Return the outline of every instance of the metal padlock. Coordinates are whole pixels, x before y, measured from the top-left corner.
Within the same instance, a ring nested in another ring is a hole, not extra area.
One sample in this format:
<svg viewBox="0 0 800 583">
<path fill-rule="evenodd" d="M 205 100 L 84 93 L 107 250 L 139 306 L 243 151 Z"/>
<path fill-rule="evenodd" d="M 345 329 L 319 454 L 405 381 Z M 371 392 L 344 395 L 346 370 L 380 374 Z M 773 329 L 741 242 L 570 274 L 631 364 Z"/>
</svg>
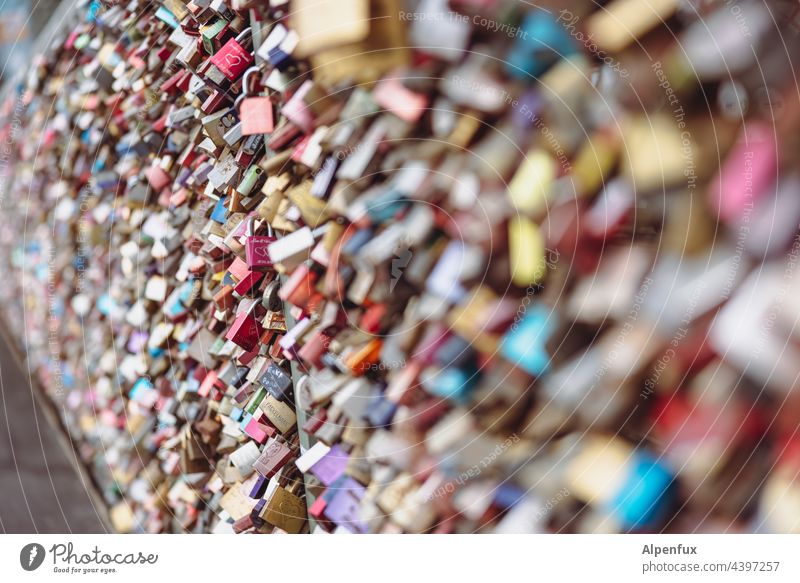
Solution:
<svg viewBox="0 0 800 583">
<path fill-rule="evenodd" d="M 271 439 L 266 446 L 257 460 L 253 463 L 253 468 L 262 476 L 269 479 L 276 475 L 292 457 L 294 453 L 290 447 L 283 442 L 276 439 Z"/>
<path fill-rule="evenodd" d="M 239 108 L 242 130 L 242 134 L 246 136 L 257 134 L 264 134 L 271 133 L 274 128 L 273 105 L 269 96 L 257 96 L 249 95 L 249 79 L 252 74 L 259 71 L 259 67 L 252 67 L 244 73 L 242 85 L 243 93 L 237 100 L 237 104 Z"/>
<path fill-rule="evenodd" d="M 253 234 L 254 216 L 248 220 L 246 235 L 247 236 L 245 249 L 246 253 L 246 261 L 249 268 L 253 270 L 268 268 L 272 267 L 272 262 L 268 250 L 268 246 L 273 242 L 277 240 L 273 233 L 271 226 L 268 225 L 268 232 L 266 236 L 261 236 Z"/>
<path fill-rule="evenodd" d="M 262 305 L 269 310 L 277 314 L 282 308 L 281 300 L 278 294 L 280 289 L 280 282 L 276 279 L 267 285 L 264 291 L 262 301 Z M 278 326 L 279 322 L 274 318 L 271 319 L 275 327 L 269 327 L 269 329 L 280 329 L 285 331 L 285 323 L 282 327 Z"/>
<path fill-rule="evenodd" d="M 256 157 L 262 150 L 264 146 L 264 139 L 262 134 L 255 134 L 254 135 L 246 136 L 236 156 L 236 161 L 240 166 L 245 167 L 250 165 Z"/>
<path fill-rule="evenodd" d="M 224 337 L 247 351 L 251 351 L 257 346 L 262 332 L 262 328 L 260 323 L 253 314 L 256 307 L 260 302 L 254 301 L 250 308 L 238 314 Z"/>
<path fill-rule="evenodd" d="M 242 45 L 243 39 L 251 33 L 251 28 L 247 27 L 234 39 L 228 40 L 222 48 L 211 57 L 211 62 L 228 80 L 233 81 L 241 76 L 253 62 L 253 55 L 246 49 Z"/>
<path fill-rule="evenodd" d="M 224 135 L 234 127 L 239 121 L 236 115 L 236 110 L 232 108 L 230 109 L 223 109 L 218 111 L 213 114 L 203 117 L 200 121 L 203 128 L 213 142 L 216 147 L 224 147 L 226 144 Z"/>
<path fill-rule="evenodd" d="M 212 20 L 200 27 L 200 35 L 199 40 L 202 47 L 207 54 L 211 54 L 220 48 L 220 37 L 229 29 L 229 23 L 220 17 Z"/>
<path fill-rule="evenodd" d="M 272 362 L 263 376 L 259 379 L 259 383 L 266 387 L 267 391 L 277 399 L 283 401 L 287 400 L 290 397 L 292 385 L 292 378 L 280 367 Z"/>
<path fill-rule="evenodd" d="M 243 178 L 239 183 L 236 189 L 236 192 L 243 197 L 249 197 L 252 193 L 260 184 L 261 177 L 263 176 L 264 172 L 259 166 L 253 165 L 245 171 Z"/>
<path fill-rule="evenodd" d="M 298 496 L 293 492 L 295 484 L 289 490 L 280 486 L 277 487 L 265 508 L 262 518 L 271 524 L 291 534 L 297 534 L 302 530 L 306 522 L 306 507 L 303 499 Z"/>
<path fill-rule="evenodd" d="M 260 403 L 259 407 L 264 413 L 269 422 L 279 430 L 282 434 L 287 435 L 296 430 L 296 414 L 292 407 L 286 403 L 276 399 L 269 393 L 264 400 Z"/>
</svg>

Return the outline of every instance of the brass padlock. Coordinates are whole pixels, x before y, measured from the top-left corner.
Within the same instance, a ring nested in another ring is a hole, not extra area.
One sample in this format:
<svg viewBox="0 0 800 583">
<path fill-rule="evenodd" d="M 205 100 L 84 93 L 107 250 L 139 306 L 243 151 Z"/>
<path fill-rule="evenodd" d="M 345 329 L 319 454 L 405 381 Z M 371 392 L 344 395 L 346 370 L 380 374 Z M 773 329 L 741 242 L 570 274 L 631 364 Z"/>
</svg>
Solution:
<svg viewBox="0 0 800 583">
<path fill-rule="evenodd" d="M 261 515 L 265 521 L 291 534 L 296 534 L 302 531 L 307 519 L 306 505 L 303 499 L 294 493 L 300 488 L 300 482 L 294 482 L 288 489 L 281 486 L 277 487 Z"/>
</svg>

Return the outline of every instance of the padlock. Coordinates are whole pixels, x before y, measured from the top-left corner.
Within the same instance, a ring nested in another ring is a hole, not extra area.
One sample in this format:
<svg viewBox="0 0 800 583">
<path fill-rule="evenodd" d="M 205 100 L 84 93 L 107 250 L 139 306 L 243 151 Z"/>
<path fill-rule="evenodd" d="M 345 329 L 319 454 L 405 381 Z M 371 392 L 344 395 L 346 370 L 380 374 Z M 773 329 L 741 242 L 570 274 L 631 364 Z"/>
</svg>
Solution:
<svg viewBox="0 0 800 583">
<path fill-rule="evenodd" d="M 312 270 L 308 264 L 304 263 L 297 267 L 292 274 L 284 283 L 279 294 L 279 298 L 296 306 L 305 307 L 315 292 L 315 288 L 319 275 L 316 271 Z"/>
<path fill-rule="evenodd" d="M 229 21 L 233 20 L 236 16 L 232 9 L 228 6 L 225 0 L 211 0 L 209 5 L 209 9 L 223 18 Z"/>
<path fill-rule="evenodd" d="M 239 78 L 253 62 L 253 55 L 241 45 L 246 37 L 250 38 L 251 28 L 247 27 L 234 39 L 228 40 L 223 47 L 212 56 L 210 61 L 228 80 L 233 81 Z"/>
<path fill-rule="evenodd" d="M 217 18 L 200 27 L 200 36 L 198 40 L 206 54 L 211 54 L 220 49 L 220 39 L 229 29 L 229 23 L 221 18 Z"/>
<path fill-rule="evenodd" d="M 623 529 L 633 530 L 657 528 L 673 502 L 675 493 L 675 482 L 672 473 L 662 458 L 643 447 L 636 449 L 619 437 L 605 437 L 590 435 L 571 448 L 564 468 L 566 481 L 571 495 L 596 507 L 600 507 Z M 598 478 L 601 473 L 605 479 Z"/>
<path fill-rule="evenodd" d="M 292 64 L 291 54 L 298 41 L 298 35 L 294 30 L 289 30 L 281 24 L 277 23 L 257 51 L 260 58 L 270 63 L 279 71 L 284 71 Z"/>
<path fill-rule="evenodd" d="M 364 533 L 368 530 L 367 526 L 361 519 L 359 513 L 360 509 L 359 505 L 365 491 L 364 487 L 351 478 L 347 477 L 330 489 L 334 491 L 325 508 L 325 517 L 346 532 L 355 533 Z"/>
<path fill-rule="evenodd" d="M 541 75 L 552 65 L 561 58 L 577 53 L 577 48 L 573 40 L 565 29 L 552 15 L 541 12 L 531 12 L 523 20 L 520 31 L 524 33 L 516 38 L 511 50 L 506 58 L 506 71 L 512 77 L 523 80 Z"/>
<path fill-rule="evenodd" d="M 268 394 L 263 401 L 259 404 L 259 408 L 263 411 L 268 420 L 283 434 L 288 434 L 296 429 L 296 415 L 291 406 L 274 398 L 271 394 Z"/>
<path fill-rule="evenodd" d="M 295 483 L 288 489 L 280 486 L 274 491 L 261 516 L 267 522 L 291 534 L 298 534 L 303 528 L 306 521 L 306 506 L 304 500 L 294 493 L 300 483 Z"/>
<path fill-rule="evenodd" d="M 280 367 L 272 362 L 268 368 L 264 375 L 258 381 L 266 388 L 269 393 L 279 400 L 284 401 L 288 399 L 290 394 L 292 384 L 291 377 Z"/>
<path fill-rule="evenodd" d="M 243 94 L 236 100 L 239 107 L 242 135 L 247 136 L 257 134 L 264 134 L 271 133 L 274 127 L 273 104 L 268 96 L 249 95 L 250 87 L 249 79 L 252 74 L 259 71 L 259 67 L 251 67 L 243 74 L 242 88 Z"/>
<path fill-rule="evenodd" d="M 314 234 L 312 230 L 306 226 L 270 244 L 269 249 L 270 257 L 274 263 L 279 263 L 279 271 L 285 272 L 292 271 L 304 261 L 307 259 L 315 242 Z"/>
<path fill-rule="evenodd" d="M 273 233 L 271 226 L 268 225 L 268 232 L 266 236 L 255 235 L 253 231 L 253 227 L 255 219 L 252 217 L 248 219 L 246 235 L 247 236 L 245 249 L 247 266 L 252 270 L 259 270 L 272 267 L 272 261 L 267 247 L 273 242 L 277 240 Z"/>
<path fill-rule="evenodd" d="M 258 474 L 268 479 L 276 475 L 281 469 L 292 457 L 294 453 L 290 447 L 283 442 L 273 438 L 269 442 L 253 465 L 254 468 Z"/>
<path fill-rule="evenodd" d="M 267 392 L 265 388 L 261 387 L 255 391 L 245 405 L 244 410 L 251 415 L 255 414 L 259 405 L 267 395 Z"/>
<path fill-rule="evenodd" d="M 201 118 L 201 125 L 205 131 L 217 147 L 221 147 L 225 146 L 224 135 L 239 122 L 236 114 L 236 110 L 232 108 L 219 110 L 213 114 Z"/>
<path fill-rule="evenodd" d="M 281 301 L 279 296 L 280 282 L 276 279 L 267 284 L 264 290 L 262 300 L 262 305 L 268 310 L 272 312 L 276 315 L 278 315 L 278 311 L 281 310 Z M 285 323 L 282 329 L 285 331 Z M 270 329 L 278 329 L 276 328 L 270 327 Z"/>
<path fill-rule="evenodd" d="M 253 165 L 245 172 L 243 177 L 236 189 L 236 192 L 243 197 L 249 197 L 251 194 L 257 187 L 260 182 L 263 175 L 263 171 L 258 165 Z"/>
<path fill-rule="evenodd" d="M 260 322 L 255 318 L 254 313 L 255 309 L 261 302 L 254 301 L 248 309 L 238 314 L 233 323 L 227 332 L 225 338 L 231 341 L 245 350 L 250 351 L 256 347 L 262 333 L 262 328 Z"/>
<path fill-rule="evenodd" d="M 264 137 L 260 134 L 255 134 L 250 136 L 246 136 L 235 158 L 236 163 L 241 167 L 245 167 L 249 166 L 264 147 Z"/>
</svg>

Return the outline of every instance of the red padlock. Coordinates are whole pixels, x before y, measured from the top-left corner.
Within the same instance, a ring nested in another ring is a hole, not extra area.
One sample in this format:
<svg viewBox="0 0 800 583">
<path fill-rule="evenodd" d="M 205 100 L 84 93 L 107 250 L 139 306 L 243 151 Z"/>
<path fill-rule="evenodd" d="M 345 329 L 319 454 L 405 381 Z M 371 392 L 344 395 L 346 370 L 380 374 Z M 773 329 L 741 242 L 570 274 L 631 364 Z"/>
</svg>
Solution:
<svg viewBox="0 0 800 583">
<path fill-rule="evenodd" d="M 248 221 L 246 233 L 247 238 L 245 247 L 247 267 L 251 270 L 260 270 L 272 267 L 273 264 L 268 251 L 268 245 L 277 240 L 273 233 L 271 226 L 268 225 L 268 232 L 266 236 L 253 235 L 253 230 L 254 218 L 251 217 Z"/>
<path fill-rule="evenodd" d="M 211 63 L 227 78 L 232 81 L 238 79 L 242 74 L 252 63 L 254 59 L 252 54 L 242 46 L 243 38 L 252 32 L 249 27 L 244 30 L 234 39 L 228 40 L 222 48 L 211 57 Z"/>
<path fill-rule="evenodd" d="M 250 351 L 254 350 L 258 343 L 263 331 L 260 323 L 253 314 L 255 307 L 260 303 L 255 300 L 248 310 L 242 312 L 237 315 L 233 323 L 227 332 L 225 338 L 233 342 L 245 350 Z"/>
</svg>

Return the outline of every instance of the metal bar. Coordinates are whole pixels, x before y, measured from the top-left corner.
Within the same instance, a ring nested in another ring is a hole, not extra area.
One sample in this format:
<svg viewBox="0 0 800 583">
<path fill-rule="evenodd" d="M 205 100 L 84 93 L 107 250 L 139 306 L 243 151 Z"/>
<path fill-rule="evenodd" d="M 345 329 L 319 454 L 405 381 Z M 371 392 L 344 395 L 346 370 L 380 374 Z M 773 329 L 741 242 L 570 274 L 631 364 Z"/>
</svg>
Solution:
<svg viewBox="0 0 800 583">
<path fill-rule="evenodd" d="M 294 387 L 296 420 L 299 438 L 302 450 L 307 451 L 316 441 L 314 438 L 303 430 L 307 417 L 306 412 L 300 405 L 296 389 L 298 381 L 302 375 L 294 362 L 290 361 L 290 365 Z M 311 478 L 306 474 L 304 474 L 304 488 L 306 496 L 306 503 L 308 510 L 315 501 L 316 497 L 312 492 L 314 484 L 310 482 Z M 297 323 L 289 309 L 284 308 L 284 313 L 287 329 L 291 328 Z M 308 521 L 310 530 L 313 531 L 316 526 L 316 522 L 309 514 Z M 285 284 L 287 278 L 283 275 L 280 276 L 281 285 Z"/>
</svg>

